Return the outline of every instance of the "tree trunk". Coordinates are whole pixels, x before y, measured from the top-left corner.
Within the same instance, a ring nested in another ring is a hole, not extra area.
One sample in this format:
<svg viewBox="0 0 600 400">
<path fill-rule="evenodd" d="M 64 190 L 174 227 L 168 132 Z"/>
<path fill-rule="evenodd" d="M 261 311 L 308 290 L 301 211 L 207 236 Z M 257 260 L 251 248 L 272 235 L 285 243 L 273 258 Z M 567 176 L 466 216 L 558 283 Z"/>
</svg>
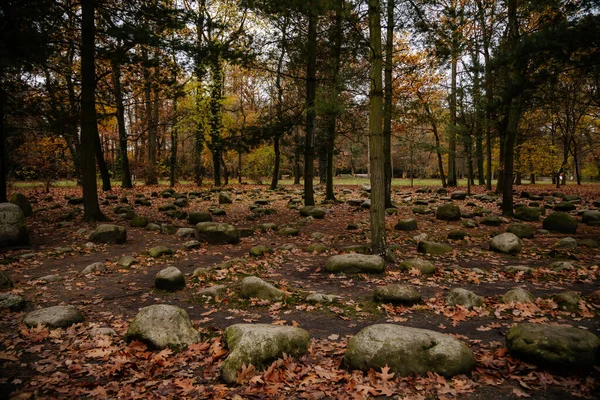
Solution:
<svg viewBox="0 0 600 400">
<path fill-rule="evenodd" d="M 457 119 L 457 69 L 458 57 L 454 48 L 453 50 L 451 64 L 451 82 L 450 105 L 449 109 L 450 113 L 450 122 L 448 132 L 449 147 L 448 162 L 448 186 L 453 187 L 457 187 L 456 162 L 456 141 Z"/>
<path fill-rule="evenodd" d="M 197 9 L 198 17 L 196 24 L 196 44 L 194 62 L 194 73 L 196 80 L 196 112 L 198 117 L 203 114 L 203 96 L 201 91 L 201 87 L 204 76 L 204 50 L 202 42 L 202 35 L 204 31 L 204 16 L 206 0 L 199 0 Z M 193 171 L 193 175 L 194 181 L 198 186 L 202 185 L 203 172 L 202 161 L 202 153 L 205 141 L 204 138 L 205 128 L 204 121 L 200 118 L 198 118 L 194 133 Z"/>
<path fill-rule="evenodd" d="M 315 206 L 313 187 L 314 167 L 315 132 L 316 126 L 316 113 L 315 106 L 316 88 L 317 28 L 318 16 L 316 10 L 316 0 L 309 0 L 307 51 L 306 105 L 306 121 L 305 146 L 304 159 L 305 163 L 304 168 L 304 200 L 305 206 Z"/>
<path fill-rule="evenodd" d="M 178 111 L 177 103 L 178 101 L 177 91 L 176 90 L 172 100 L 173 102 L 173 119 L 171 128 L 170 147 L 171 145 L 170 164 L 170 172 L 169 181 L 170 187 L 175 186 L 177 179 L 177 157 L 178 135 L 177 119 Z"/>
<path fill-rule="evenodd" d="M 446 177 L 444 172 L 443 161 L 441 153 L 441 148 L 439 134 L 437 128 L 437 124 L 429 106 L 426 102 L 424 106 L 430 122 L 436 145 L 436 152 L 439 172 L 443 188 L 447 187 Z"/>
<path fill-rule="evenodd" d="M 94 140 L 95 142 L 95 153 L 96 159 L 101 176 L 102 180 L 102 191 L 111 191 L 111 187 L 110 176 L 106 163 L 103 152 L 102 145 L 100 139 L 98 130 L 96 128 L 96 136 Z"/>
<path fill-rule="evenodd" d="M 94 19 L 95 9 L 95 0 L 82 0 L 81 5 L 82 18 L 81 59 L 81 159 L 82 185 L 84 204 L 84 220 L 90 222 L 106 220 L 100 209 L 98 201 L 95 154 L 95 141 L 98 136 L 95 100 L 96 77 L 95 72 L 95 23 Z"/>
<path fill-rule="evenodd" d="M 273 138 L 273 145 L 275 160 L 270 188 L 270 189 L 274 190 L 277 188 L 280 171 L 281 154 L 280 147 L 280 135 L 276 134 Z"/>
<path fill-rule="evenodd" d="M 6 131 L 4 123 L 4 115 L 6 107 L 6 101 L 7 97 L 2 84 L 2 72 L 0 69 L 0 203 L 7 202 L 7 173 L 8 175 L 6 157 L 7 156 L 6 147 L 7 140 Z"/>
<path fill-rule="evenodd" d="M 387 0 L 387 17 L 386 40 L 385 60 L 384 87 L 383 135 L 384 145 L 384 164 L 385 204 L 386 208 L 394 207 L 391 198 L 392 173 L 391 156 L 391 131 L 392 109 L 393 99 L 392 76 L 392 66 L 394 31 L 395 26 L 394 15 L 395 0 Z"/>
<path fill-rule="evenodd" d="M 219 54 L 215 54 L 212 59 L 211 66 L 211 81 L 210 116 L 210 127 L 211 143 L 210 148 L 213 158 L 213 174 L 215 186 L 221 186 L 221 174 L 222 142 L 222 103 L 221 105 L 223 90 L 223 65 Z"/>
<path fill-rule="evenodd" d="M 370 172 L 371 192 L 370 221 L 372 253 L 379 255 L 385 255 L 386 249 L 385 206 L 385 191 L 384 142 L 382 121 L 383 113 L 382 60 L 380 10 L 380 0 L 368 0 L 370 47 L 370 70 L 369 125 Z"/>
</svg>

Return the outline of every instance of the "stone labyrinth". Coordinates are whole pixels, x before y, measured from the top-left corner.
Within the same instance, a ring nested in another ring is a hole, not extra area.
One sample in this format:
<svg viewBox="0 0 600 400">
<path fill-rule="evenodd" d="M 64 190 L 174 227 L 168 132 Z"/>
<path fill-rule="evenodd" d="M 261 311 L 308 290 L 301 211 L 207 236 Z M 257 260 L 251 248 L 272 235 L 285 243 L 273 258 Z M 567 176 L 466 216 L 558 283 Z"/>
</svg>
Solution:
<svg viewBox="0 0 600 400">
<path fill-rule="evenodd" d="M 493 193 L 423 188 L 394 190 L 395 208 L 385 210 L 389 251 L 385 259 L 369 252 L 369 185 L 336 187 L 336 202 L 323 202 L 323 188 L 316 189 L 317 207 L 303 207 L 302 191 L 292 186 L 273 191 L 251 186 L 215 189 L 143 187 L 101 195 L 103 211 L 111 221 L 92 226 L 81 224 L 82 205 L 76 189 L 56 189 L 50 195 L 31 192 L 13 195 L 10 203 L 0 204 L 0 339 L 0 390 L 2 398 L 395 398 L 597 398 L 600 357 L 600 268 L 600 195 L 594 186 L 566 187 L 561 193 L 544 186 L 532 186 L 515 193 L 514 218 L 501 217 L 499 198 Z"/>
</svg>

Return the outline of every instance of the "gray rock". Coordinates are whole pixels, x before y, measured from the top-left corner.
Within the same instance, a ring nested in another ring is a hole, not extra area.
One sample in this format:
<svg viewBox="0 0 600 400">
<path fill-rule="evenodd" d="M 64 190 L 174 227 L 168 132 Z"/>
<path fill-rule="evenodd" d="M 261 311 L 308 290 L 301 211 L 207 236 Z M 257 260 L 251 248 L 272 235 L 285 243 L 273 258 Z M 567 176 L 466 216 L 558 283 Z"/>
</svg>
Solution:
<svg viewBox="0 0 600 400">
<path fill-rule="evenodd" d="M 95 243 L 104 243 L 121 244 L 126 241 L 126 229 L 123 227 L 111 224 L 100 224 L 92 233 L 89 238 L 89 240 Z"/>
<path fill-rule="evenodd" d="M 565 249 L 573 249 L 577 248 L 577 240 L 571 237 L 567 237 L 559 240 L 556 244 L 557 247 Z"/>
<path fill-rule="evenodd" d="M 463 240 L 471 235 L 467 234 L 469 233 L 459 230 L 453 230 L 447 234 L 447 239 L 452 240 Z"/>
<path fill-rule="evenodd" d="M 461 221 L 461 225 L 466 228 L 474 228 L 478 226 L 477 222 L 473 220 L 469 219 Z"/>
<path fill-rule="evenodd" d="M 336 301 L 339 297 L 335 295 L 330 295 L 319 293 L 314 293 L 309 295 L 308 295 L 305 300 L 306 302 L 316 304 L 328 303 L 332 303 Z"/>
<path fill-rule="evenodd" d="M 314 206 L 306 206 L 300 209 L 300 214 L 305 217 L 312 217 L 318 219 L 323 219 L 326 213 L 326 210 L 322 208 Z"/>
<path fill-rule="evenodd" d="M 11 196 L 9 200 L 9 202 L 16 205 L 22 210 L 25 217 L 28 217 L 33 215 L 33 210 L 31 205 L 27 197 L 23 194 L 15 192 Z"/>
<path fill-rule="evenodd" d="M 196 225 L 196 230 L 197 240 L 211 244 L 235 244 L 239 243 L 239 233 L 236 228 L 232 225 L 224 223 L 210 222 L 201 222 Z"/>
<path fill-rule="evenodd" d="M 481 225 L 490 226 L 500 226 L 502 222 L 499 216 L 495 215 L 488 215 L 481 219 L 480 223 Z"/>
<path fill-rule="evenodd" d="M 216 285 L 209 287 L 199 290 L 198 293 L 199 296 L 212 297 L 214 300 L 218 297 L 222 297 L 226 292 L 227 288 L 225 285 Z"/>
<path fill-rule="evenodd" d="M 557 304 L 561 310 L 572 312 L 576 312 L 579 311 L 579 305 L 582 300 L 581 296 L 577 292 L 571 291 L 566 291 L 560 293 L 553 296 L 553 299 Z"/>
<path fill-rule="evenodd" d="M 179 269 L 173 266 L 170 266 L 166 268 L 159 271 L 155 277 L 155 287 L 159 289 L 172 292 L 185 288 L 186 284 L 184 275 Z"/>
<path fill-rule="evenodd" d="M 233 201 L 230 193 L 228 192 L 223 191 L 219 193 L 219 197 L 218 198 L 219 204 L 231 204 Z"/>
<path fill-rule="evenodd" d="M 576 208 L 575 204 L 572 203 L 567 201 L 563 201 L 554 205 L 554 210 L 556 211 L 567 212 L 575 210 Z"/>
<path fill-rule="evenodd" d="M 211 213 L 207 212 L 205 212 L 193 211 L 189 213 L 188 218 L 189 223 L 195 225 L 201 222 L 212 222 L 213 219 Z"/>
<path fill-rule="evenodd" d="M 17 205 L 10 203 L 0 203 L 0 248 L 6 247 L 28 245 L 29 243 L 29 235 L 26 228 L 25 216 L 22 210 Z"/>
<path fill-rule="evenodd" d="M 532 267 L 522 266 L 508 266 L 504 269 L 506 273 L 514 274 L 518 273 L 522 271 L 524 275 L 530 275 L 532 274 L 534 270 Z"/>
<path fill-rule="evenodd" d="M 389 324 L 378 324 L 364 328 L 350 340 L 344 360 L 350 368 L 366 371 L 372 368 L 377 371 L 387 365 L 392 371 L 402 376 L 413 374 L 424 374 L 431 372 L 447 377 L 470 372 L 475 366 L 475 359 L 471 350 L 463 343 L 454 337 L 429 330 L 401 326 Z"/>
<path fill-rule="evenodd" d="M 139 340 L 147 344 L 153 348 L 161 349 L 167 347 L 180 347 L 201 341 L 200 340 L 200 334 L 193 328 L 188 315 L 183 309 L 172 305 L 160 304 L 142 308 L 131 323 L 128 329 L 126 336 L 126 341 Z"/>
<path fill-rule="evenodd" d="M 0 290 L 2 290 L 9 289 L 13 287 L 13 283 L 9 276 L 3 271 L 0 271 Z"/>
<path fill-rule="evenodd" d="M 454 288 L 447 294 L 446 301 L 447 305 L 451 306 L 460 305 L 466 307 L 467 309 L 471 309 L 474 307 L 481 307 L 483 304 L 483 298 L 477 295 L 473 292 L 462 288 Z"/>
<path fill-rule="evenodd" d="M 416 219 L 412 218 L 408 218 L 410 219 L 402 219 L 398 221 L 394 227 L 395 230 L 406 231 L 410 231 L 417 230 L 417 223 Z"/>
<path fill-rule="evenodd" d="M 160 245 L 162 246 L 157 246 L 153 247 L 148 250 L 148 253 L 151 257 L 156 258 L 160 257 L 164 255 L 170 255 L 174 253 L 169 247 Z"/>
<path fill-rule="evenodd" d="M 227 383 L 232 384 L 236 382 L 237 373 L 241 370 L 243 365 L 253 365 L 260 369 L 265 367 L 265 364 L 286 354 L 293 357 L 299 357 L 307 352 L 310 341 L 309 333 L 303 329 L 294 327 L 265 324 L 237 324 L 229 327 L 225 330 L 224 335 L 230 353 L 221 365 L 221 373 L 223 380 Z"/>
<path fill-rule="evenodd" d="M 101 335 L 108 336 L 116 336 L 117 334 L 115 330 L 109 327 L 95 327 L 97 328 L 93 328 L 90 332 L 90 336 L 94 337 L 97 336 Z"/>
<path fill-rule="evenodd" d="M 600 246 L 600 242 L 597 241 L 593 239 L 582 239 L 577 242 L 577 245 L 581 247 L 594 248 L 599 248 Z"/>
<path fill-rule="evenodd" d="M 600 223 L 600 211 L 596 210 L 588 210 L 583 213 L 582 218 L 583 223 L 596 226 Z"/>
<path fill-rule="evenodd" d="M 274 251 L 272 247 L 271 246 L 261 245 L 256 245 L 258 246 L 253 246 L 249 251 L 250 255 L 257 257 L 262 256 L 268 253 L 273 253 Z"/>
<path fill-rule="evenodd" d="M 534 302 L 535 298 L 530 292 L 522 288 L 517 288 L 510 290 L 502 296 L 502 303 L 527 303 Z"/>
<path fill-rule="evenodd" d="M 374 255 L 369 255 L 354 253 L 336 255 L 329 258 L 326 263 L 325 270 L 329 272 L 337 273 L 341 272 L 350 274 L 355 273 L 380 273 L 384 272 L 385 262 L 380 256 Z"/>
<path fill-rule="evenodd" d="M 526 221 L 530 222 L 539 221 L 541 216 L 541 212 L 538 207 L 534 207 L 520 206 L 515 209 L 514 214 L 515 219 Z"/>
<path fill-rule="evenodd" d="M 132 256 L 122 256 L 117 262 L 117 266 L 121 268 L 125 268 L 127 269 L 131 267 L 132 265 L 137 263 L 137 260 Z"/>
<path fill-rule="evenodd" d="M 436 219 L 449 221 L 460 220 L 461 214 L 460 208 L 457 205 L 450 203 L 438 206 L 436 213 Z"/>
<path fill-rule="evenodd" d="M 440 255 L 454 251 L 452 247 L 446 244 L 426 241 L 423 240 L 418 243 L 417 247 L 417 251 L 421 253 L 436 255 Z"/>
<path fill-rule="evenodd" d="M 491 250 L 502 253 L 509 254 L 515 254 L 519 253 L 522 249 L 522 243 L 518 236 L 512 233 L 507 232 L 496 236 L 492 238 L 489 245 Z"/>
<path fill-rule="evenodd" d="M 193 228 L 179 228 L 176 232 L 175 234 L 177 237 L 186 238 L 194 237 L 196 232 L 197 231 Z"/>
<path fill-rule="evenodd" d="M 436 270 L 435 266 L 430 261 L 420 258 L 411 258 L 400 263 L 399 268 L 404 271 L 408 271 L 411 269 L 415 268 L 421 271 L 421 273 L 425 275 L 434 274 Z"/>
<path fill-rule="evenodd" d="M 534 238 L 534 230 L 533 226 L 528 224 L 522 223 L 512 223 L 507 227 L 507 232 L 516 235 L 518 238 L 523 239 L 525 238 L 530 239 Z"/>
<path fill-rule="evenodd" d="M 279 289 L 257 277 L 253 276 L 250 276 L 243 279 L 241 283 L 241 296 L 244 298 L 255 298 L 273 301 L 280 301 L 284 299 L 284 293 Z"/>
<path fill-rule="evenodd" d="M 577 221 L 572 217 L 568 214 L 561 212 L 553 212 L 546 217 L 543 222 L 543 228 L 553 232 L 566 233 L 576 233 L 577 227 Z"/>
<path fill-rule="evenodd" d="M 506 336 L 507 346 L 511 354 L 515 357 L 540 366 L 554 368 L 568 372 L 583 369 L 587 370 L 592 369 L 597 359 L 600 346 L 600 339 L 589 331 L 573 327 L 547 325 L 527 323 L 520 323 L 509 330 Z"/>
<path fill-rule="evenodd" d="M 161 230 L 161 226 L 155 223 L 149 223 L 146 227 L 147 230 L 152 231 L 159 231 Z"/>
<path fill-rule="evenodd" d="M 297 228 L 289 227 L 285 227 L 279 230 L 279 234 L 283 236 L 298 236 L 299 234 L 299 232 Z"/>
<path fill-rule="evenodd" d="M 48 275 L 38 278 L 38 280 L 43 282 L 46 283 L 50 283 L 62 281 L 63 279 L 60 275 L 54 274 L 50 274 L 52 275 Z"/>
<path fill-rule="evenodd" d="M 373 297 L 376 302 L 400 304 L 413 304 L 421 301 L 421 295 L 416 288 L 410 285 L 400 284 L 390 284 L 385 286 L 376 288 Z"/>
<path fill-rule="evenodd" d="M 142 228 L 146 227 L 149 223 L 149 219 L 147 217 L 141 216 L 136 216 L 131 219 L 130 224 L 131 227 L 138 227 Z"/>
<path fill-rule="evenodd" d="M 8 293 L 0 293 L 0 308 L 7 308 L 13 311 L 18 311 L 24 309 L 26 304 L 26 300 L 20 296 Z"/>
<path fill-rule="evenodd" d="M 467 192 L 461 191 L 454 191 L 451 195 L 451 199 L 456 200 L 465 200 L 467 195 Z"/>
<path fill-rule="evenodd" d="M 96 262 L 87 266 L 81 271 L 80 275 L 85 275 L 90 274 L 96 272 L 101 272 L 106 270 L 106 266 L 101 262 Z"/>
<path fill-rule="evenodd" d="M 314 252 L 321 253 L 326 251 L 330 248 L 324 244 L 319 242 L 314 242 L 316 243 L 311 243 L 306 249 L 307 252 Z"/>
<path fill-rule="evenodd" d="M 49 328 L 65 328 L 76 323 L 84 322 L 84 318 L 76 308 L 72 306 L 55 306 L 41 309 L 28 313 L 23 320 L 27 327 L 35 327 L 40 324 Z"/>
<path fill-rule="evenodd" d="M 566 270 L 570 270 L 575 268 L 573 264 L 567 261 L 557 261 L 548 265 L 548 268 L 555 272 L 560 272 Z"/>
<path fill-rule="evenodd" d="M 185 248 L 189 250 L 194 249 L 201 247 L 201 242 L 200 242 L 196 240 L 188 240 L 190 241 L 186 241 L 183 245 Z"/>
</svg>

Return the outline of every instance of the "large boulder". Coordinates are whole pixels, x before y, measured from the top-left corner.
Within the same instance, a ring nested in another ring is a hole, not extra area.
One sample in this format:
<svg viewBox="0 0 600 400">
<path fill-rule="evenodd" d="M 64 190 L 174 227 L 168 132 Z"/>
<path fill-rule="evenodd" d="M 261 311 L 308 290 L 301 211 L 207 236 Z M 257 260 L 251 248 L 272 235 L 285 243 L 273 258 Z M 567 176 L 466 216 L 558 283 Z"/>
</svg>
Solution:
<svg viewBox="0 0 600 400">
<path fill-rule="evenodd" d="M 460 220 L 461 214 L 460 208 L 457 205 L 450 203 L 438 206 L 436 213 L 436 219 L 449 221 Z"/>
<path fill-rule="evenodd" d="M 5 247 L 27 245 L 29 244 L 29 236 L 26 227 L 24 212 L 17 205 L 10 203 L 0 203 L 0 248 Z"/>
<path fill-rule="evenodd" d="M 463 191 L 456 191 L 451 194 L 451 199 L 456 200 L 465 200 L 467 195 L 467 192 Z"/>
<path fill-rule="evenodd" d="M 384 272 L 385 262 L 380 256 L 374 255 L 369 255 L 354 253 L 349 253 L 347 254 L 335 255 L 328 259 L 325 266 L 326 271 L 336 273 L 340 273 L 340 272 L 352 274 L 353 273 L 380 273 Z"/>
<path fill-rule="evenodd" d="M 546 217 L 543 222 L 543 229 L 546 229 L 550 231 L 562 233 L 576 233 L 577 227 L 577 221 L 572 217 L 568 214 L 561 212 L 553 212 Z"/>
<path fill-rule="evenodd" d="M 31 327 L 35 327 L 40 324 L 49 328 L 64 328 L 77 323 L 83 322 L 84 318 L 76 308 L 72 306 L 54 306 L 41 309 L 28 313 L 23 320 L 26 326 Z"/>
<path fill-rule="evenodd" d="M 431 372 L 448 377 L 469 372 L 475 367 L 475 359 L 473 353 L 466 345 L 454 337 L 433 331 L 390 324 L 376 324 L 363 329 L 350 340 L 344 360 L 349 367 L 366 371 L 372 368 L 377 371 L 387 365 L 392 371 L 402 376 L 406 376 L 410 374 L 424 374 Z"/>
<path fill-rule="evenodd" d="M 96 228 L 90 235 L 89 240 L 95 243 L 106 243 L 121 244 L 126 241 L 126 229 L 120 226 L 111 224 L 99 224 Z"/>
<path fill-rule="evenodd" d="M 241 283 L 241 296 L 245 298 L 256 298 L 264 300 L 277 301 L 283 300 L 284 296 L 284 292 L 265 281 L 255 276 L 250 276 L 243 279 Z"/>
<path fill-rule="evenodd" d="M 220 192 L 218 198 L 219 204 L 230 204 L 233 202 L 232 197 L 230 193 L 225 191 L 221 191 L 223 192 Z"/>
<path fill-rule="evenodd" d="M 211 213 L 209 212 L 191 211 L 188 215 L 188 219 L 189 223 L 195 225 L 201 222 L 212 222 L 213 220 Z"/>
<path fill-rule="evenodd" d="M 9 293 L 0 293 L 0 309 L 4 308 L 8 308 L 12 311 L 18 311 L 24 309 L 26 306 L 26 301 L 23 297 Z"/>
<path fill-rule="evenodd" d="M 408 271 L 412 269 L 418 269 L 422 274 L 427 275 L 434 274 L 436 270 L 435 266 L 429 261 L 418 257 L 416 258 L 412 258 L 404 261 L 399 264 L 399 268 L 404 271 Z"/>
<path fill-rule="evenodd" d="M 281 357 L 285 354 L 294 357 L 299 357 L 307 352 L 310 342 L 310 335 L 303 329 L 294 327 L 265 324 L 236 324 L 227 328 L 224 333 L 225 340 L 230 353 L 221 365 L 221 374 L 224 381 L 230 384 L 236 383 L 237 373 L 241 370 L 243 365 L 253 365 L 258 368 L 265 368 L 265 364 Z"/>
<path fill-rule="evenodd" d="M 511 233 L 517 236 L 518 238 L 523 239 L 523 238 L 532 239 L 534 236 L 534 228 L 532 225 L 523 223 L 512 223 L 507 227 L 507 232 Z"/>
<path fill-rule="evenodd" d="M 394 227 L 395 230 L 406 231 L 410 231 L 417 230 L 417 223 L 416 219 L 412 218 L 408 218 L 410 219 L 404 219 L 398 220 L 398 221 Z"/>
<path fill-rule="evenodd" d="M 422 297 L 415 287 L 403 284 L 390 284 L 385 286 L 376 288 L 374 295 L 374 301 L 383 303 L 406 304 L 412 304 L 420 302 Z"/>
<path fill-rule="evenodd" d="M 25 195 L 20 193 L 13 193 L 10 198 L 10 203 L 17 205 L 23 212 L 26 218 L 33 215 L 33 210 L 31 205 L 29 201 Z"/>
<path fill-rule="evenodd" d="M 163 290 L 173 292 L 185 288 L 186 284 L 184 275 L 179 269 L 173 266 L 170 266 L 159 271 L 155 277 L 155 288 Z"/>
<path fill-rule="evenodd" d="M 305 217 L 309 217 L 310 216 L 317 219 L 323 219 L 326 213 L 326 210 L 322 208 L 314 206 L 306 206 L 300 209 L 300 214 Z"/>
<path fill-rule="evenodd" d="M 212 244 L 234 244 L 239 243 L 239 233 L 233 225 L 224 223 L 212 222 L 201 222 L 196 225 L 196 236 L 199 241 L 203 241 Z"/>
<path fill-rule="evenodd" d="M 554 210 L 557 211 L 567 212 L 575 210 L 576 208 L 575 204 L 572 203 L 567 201 L 563 201 L 554 205 Z"/>
<path fill-rule="evenodd" d="M 596 210 L 588 210 L 583 213 L 582 218 L 583 223 L 590 225 L 596 226 L 600 225 L 600 211 Z"/>
<path fill-rule="evenodd" d="M 417 251 L 421 253 L 436 255 L 439 255 L 451 252 L 453 251 L 453 248 L 449 245 L 441 243 L 437 243 L 428 241 L 419 241 L 417 247 Z"/>
<path fill-rule="evenodd" d="M 530 222 L 539 221 L 541 214 L 541 210 L 537 207 L 520 206 L 515 209 L 514 214 L 515 219 Z"/>
<path fill-rule="evenodd" d="M 496 236 L 491 239 L 490 244 L 490 250 L 502 253 L 511 254 L 515 254 L 519 253 L 522 249 L 522 243 L 518 236 L 514 234 L 509 232 L 505 232 Z"/>
<path fill-rule="evenodd" d="M 193 328 L 188 315 L 183 309 L 172 305 L 162 304 L 158 304 L 142 308 L 131 323 L 126 334 L 127 341 L 135 340 L 139 340 L 147 344 L 152 348 L 161 349 L 168 346 L 179 347 L 200 341 L 200 334 Z"/>
<path fill-rule="evenodd" d="M 598 350 L 600 346 L 600 339 L 589 331 L 569 326 L 558 326 L 528 323 L 520 323 L 509 330 L 506 336 L 507 346 L 511 354 L 517 358 L 545 367 L 554 368 L 565 371 L 588 369 L 593 368 L 594 364 L 598 359 Z"/>
<path fill-rule="evenodd" d="M 460 305 L 466 307 L 467 309 L 471 309 L 474 307 L 481 307 L 483 303 L 483 298 L 477 295 L 471 291 L 461 288 L 453 288 L 448 294 L 446 298 L 446 304 L 450 306 Z"/>
</svg>

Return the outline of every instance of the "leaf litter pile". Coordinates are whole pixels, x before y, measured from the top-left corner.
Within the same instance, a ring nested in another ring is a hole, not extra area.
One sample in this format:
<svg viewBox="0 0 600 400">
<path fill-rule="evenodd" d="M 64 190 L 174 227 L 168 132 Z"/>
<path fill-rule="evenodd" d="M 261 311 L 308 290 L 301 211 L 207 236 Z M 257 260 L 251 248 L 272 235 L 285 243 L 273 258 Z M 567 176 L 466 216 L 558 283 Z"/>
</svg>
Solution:
<svg viewBox="0 0 600 400">
<path fill-rule="evenodd" d="M 504 339 L 507 330 L 520 321 L 573 326 L 598 334 L 600 330 L 600 250 L 592 246 L 559 247 L 556 242 L 570 235 L 582 244 L 600 240 L 600 228 L 579 224 L 576 234 L 545 233 L 523 241 L 523 250 L 516 257 L 489 251 L 490 237 L 505 231 L 509 221 L 501 221 L 500 226 L 462 227 L 460 221 L 439 221 L 432 212 L 413 214 L 415 200 L 432 208 L 444 202 L 438 195 L 404 188 L 393 193 L 398 214 L 386 217 L 388 242 L 397 261 L 387 263 L 385 274 L 330 274 L 323 269 L 328 257 L 369 245 L 369 211 L 357 201 L 366 196 L 357 186 L 336 186 L 337 203 L 319 205 L 328 211 L 324 219 L 303 218 L 299 213 L 301 191 L 295 186 L 272 192 L 260 187 L 242 186 L 229 189 L 234 203 L 218 205 L 218 191 L 202 190 L 180 209 L 187 212 L 220 208 L 226 213 L 212 219 L 255 231 L 236 245 L 207 245 L 188 249 L 170 227 L 193 227 L 184 217 L 159 211 L 159 206 L 173 203 L 173 199 L 150 195 L 165 187 L 140 187 L 128 191 L 116 190 L 104 201 L 103 212 L 117 224 L 128 228 L 125 244 L 91 244 L 87 237 L 93 228 L 81 223 L 81 206 L 69 205 L 66 199 L 78 196 L 77 188 L 55 188 L 50 196 L 32 191 L 26 193 L 34 202 L 35 214 L 27 220 L 32 246 L 3 251 L 1 268 L 15 283 L 9 292 L 27 299 L 25 310 L 0 309 L 0 397 L 20 399 L 37 398 L 235 398 L 405 398 L 409 399 L 548 398 L 598 398 L 600 368 L 588 373 L 559 374 L 518 360 L 509 354 Z M 475 354 L 477 365 L 472 374 L 445 378 L 436 374 L 401 377 L 387 367 L 367 372 L 348 370 L 343 362 L 348 340 L 361 329 L 380 322 L 429 329 L 454 336 L 468 345 Z M 307 354 L 300 358 L 284 356 L 263 367 L 244 365 L 234 386 L 221 381 L 218 368 L 229 353 L 222 335 L 224 329 L 236 323 L 268 323 L 305 328 L 313 338 Z M 186 310 L 203 341 L 180 349 L 152 350 L 139 341 L 126 342 L 123 335 L 140 308 L 154 304 L 173 304 Z M 63 329 L 27 328 L 21 320 L 28 311 L 56 305 L 74 305 L 84 316 L 86 321 Z M 375 288 L 391 283 L 406 283 L 417 287 L 424 300 L 411 306 L 373 302 Z M 279 302 L 241 298 L 238 288 L 242 278 L 255 274 L 284 291 L 285 299 Z M 178 267 L 186 276 L 186 289 L 171 293 L 154 289 L 154 275 L 168 266 Z M 484 297 L 483 307 L 447 306 L 445 297 L 452 288 L 466 288 Z M 476 222 L 484 218 L 473 210 L 500 215 L 497 204 L 470 198 L 454 202 Z M 128 219 L 120 219 L 113 210 L 127 202 L 137 214 L 162 227 L 159 231 L 131 227 Z M 427 234 L 427 240 L 451 244 L 453 252 L 437 256 L 418 254 L 416 235 Z M 416 255 L 434 262 L 436 273 L 424 276 L 418 269 L 402 271 L 397 264 Z M 562 311 L 551 296 L 569 290 L 578 292 L 582 299 L 577 310 Z M 531 291 L 537 299 L 530 303 L 502 303 L 502 295 L 517 286 Z M 578 194 L 586 204 L 600 197 L 595 185 L 563 189 L 565 194 Z M 336 302 L 316 304 L 304 300 L 311 292 L 337 295 Z M 398 219 L 417 218 L 417 231 L 394 231 Z M 227 285 L 224 293 L 215 298 L 198 295 L 201 289 L 216 285 Z M 174 252 L 154 259 L 146 251 L 157 245 L 167 246 Z M 82 276 L 81 271 L 93 262 L 103 262 L 107 269 Z M 560 270 L 548 268 L 549 263 L 565 259 L 577 267 Z M 459 228 L 470 234 L 464 240 L 447 240 L 448 233 Z M 274 249 L 259 256 L 250 256 L 249 249 L 260 244 Z M 116 262 L 125 255 L 136 259 L 131 267 L 122 267 Z M 533 267 L 531 271 L 506 272 L 505 267 L 513 265 Z M 527 186 L 532 195 L 549 190 L 543 186 Z M 115 335 L 95 334 L 97 328 L 110 327 Z M 177 193 L 192 193 L 197 187 L 177 186 Z M 268 212 L 252 212 L 258 198 Z M 150 199 L 150 205 L 133 205 L 136 198 Z M 284 234 L 286 226 L 298 229 L 298 236 Z M 316 201 L 323 200 L 323 192 L 317 191 Z M 538 230 L 543 222 L 529 222 Z"/>
</svg>

